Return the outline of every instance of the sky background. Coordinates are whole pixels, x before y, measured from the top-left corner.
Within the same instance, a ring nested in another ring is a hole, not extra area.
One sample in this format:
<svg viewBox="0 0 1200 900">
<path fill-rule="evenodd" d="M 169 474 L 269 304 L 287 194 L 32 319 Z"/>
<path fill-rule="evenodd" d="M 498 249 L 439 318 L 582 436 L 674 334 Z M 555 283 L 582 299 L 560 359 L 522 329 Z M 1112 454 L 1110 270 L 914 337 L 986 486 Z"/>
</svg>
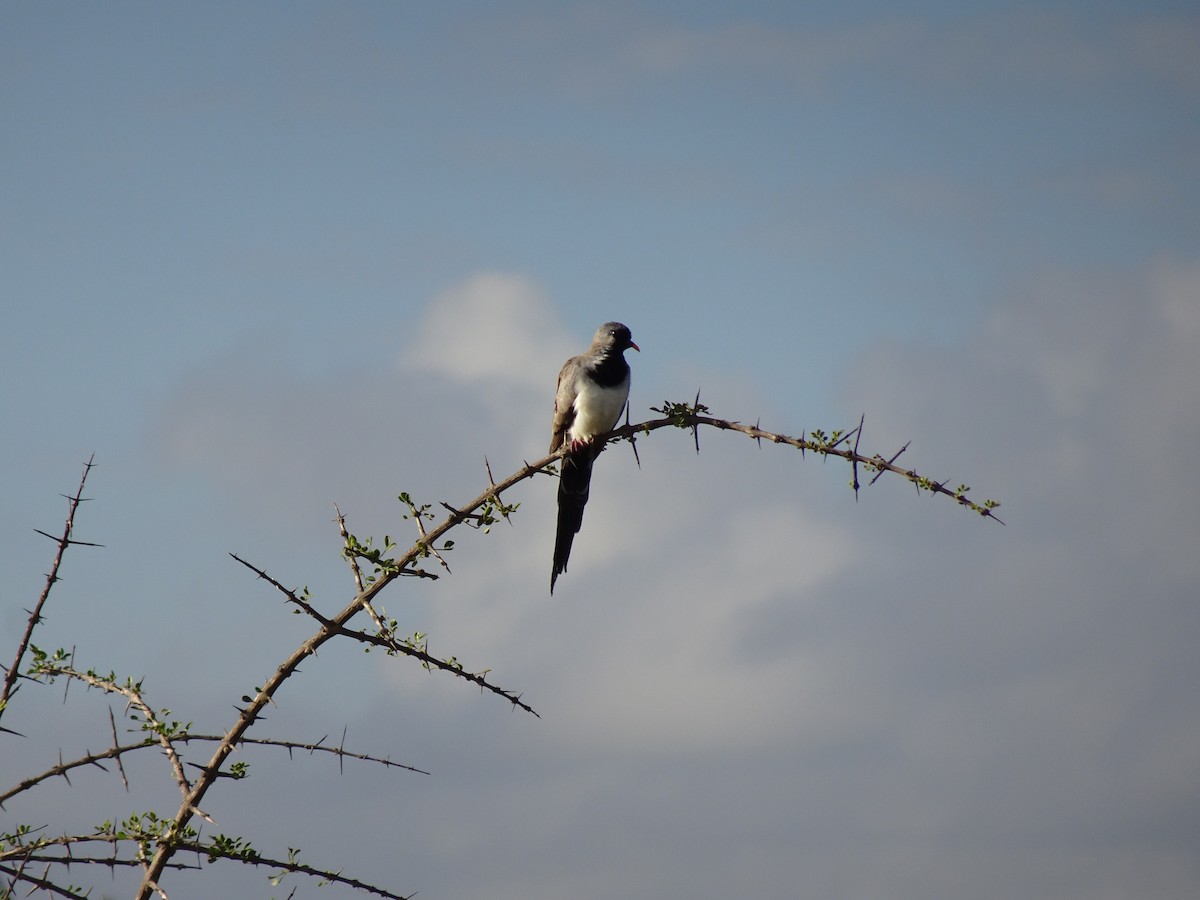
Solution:
<svg viewBox="0 0 1200 900">
<path fill-rule="evenodd" d="M 522 483 L 514 526 L 457 535 L 450 578 L 397 584 L 381 598 L 389 616 L 532 704 L 541 719 L 412 663 L 333 644 L 286 686 L 258 735 L 309 741 L 347 729 L 349 749 L 393 757 L 430 775 L 250 751 L 251 778 L 207 796 L 220 832 L 246 834 L 267 855 L 302 846 L 307 861 L 426 898 L 756 898 L 1122 900 L 1200 896 L 1200 484 L 1187 460 L 1200 435 L 1200 22 L 1193 3 L 299 3 L 8 3 L 0 7 L 0 585 L 0 655 L 6 664 L 54 553 L 34 527 L 55 533 L 84 460 L 96 458 L 76 536 L 105 546 L 71 551 L 36 642 L 75 647 L 80 665 L 144 678 L 149 702 L 214 733 L 230 725 L 233 706 L 311 632 L 274 591 L 228 557 L 234 551 L 334 611 L 353 595 L 332 515 L 337 502 L 356 535 L 412 537 L 396 494 L 461 503 L 498 478 L 546 451 L 557 367 L 609 319 L 634 332 L 632 415 L 701 393 L 715 413 L 791 434 L 867 423 L 861 449 L 889 455 L 908 440 L 907 465 L 1002 502 L 1003 527 L 887 478 L 854 499 L 847 467 L 720 433 L 662 432 L 602 456 L 570 570 L 549 598 L 554 482 Z M 26 685 L 4 718 L 3 785 L 109 741 L 106 697 Z M 81 830 L 153 805 L 170 816 L 179 802 L 161 758 L 127 761 L 134 790 L 95 770 L 8 803 L 0 821 Z M 173 898 L 343 895 L 225 863 L 167 883 Z M 128 896 L 127 879 L 98 873 L 95 896 Z"/>
</svg>

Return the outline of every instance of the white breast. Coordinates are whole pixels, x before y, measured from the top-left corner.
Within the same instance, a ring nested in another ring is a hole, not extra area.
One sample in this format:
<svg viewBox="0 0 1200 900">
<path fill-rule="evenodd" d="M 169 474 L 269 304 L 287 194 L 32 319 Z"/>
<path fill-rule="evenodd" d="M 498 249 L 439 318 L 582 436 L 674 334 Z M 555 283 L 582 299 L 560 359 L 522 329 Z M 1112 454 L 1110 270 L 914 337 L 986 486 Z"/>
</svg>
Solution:
<svg viewBox="0 0 1200 900">
<path fill-rule="evenodd" d="M 570 430 L 570 438 L 574 440 L 586 440 L 596 435 L 612 430 L 618 421 L 627 401 L 629 390 L 629 381 L 613 387 L 602 387 L 587 379 L 580 379 L 583 383 L 574 401 L 575 417 Z"/>
</svg>

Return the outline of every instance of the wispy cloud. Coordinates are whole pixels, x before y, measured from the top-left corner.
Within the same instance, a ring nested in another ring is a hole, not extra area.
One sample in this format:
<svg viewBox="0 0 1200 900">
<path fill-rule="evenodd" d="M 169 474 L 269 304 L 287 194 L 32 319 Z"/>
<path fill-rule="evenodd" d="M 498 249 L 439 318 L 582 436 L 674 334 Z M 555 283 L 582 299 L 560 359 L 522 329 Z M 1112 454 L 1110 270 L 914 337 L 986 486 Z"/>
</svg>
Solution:
<svg viewBox="0 0 1200 900">
<path fill-rule="evenodd" d="M 733 78 L 770 74 L 795 88 L 824 89 L 862 78 L 867 71 L 915 79 L 960 91 L 990 83 L 1075 87 L 1108 82 L 1117 77 L 1148 76 L 1165 78 L 1190 91 L 1197 87 L 1197 22 L 1193 16 L 1164 17 L 1151 11 L 1097 17 L 1081 28 L 1078 18 L 1063 11 L 1030 6 L 997 10 L 966 11 L 950 20 L 908 12 L 858 23 L 826 18 L 805 22 L 803 15 L 765 17 L 736 13 L 706 24 L 619 7 L 598 15 L 596 9 L 526 18 L 523 26 L 502 29 L 510 38 L 539 50 L 559 48 L 548 56 L 563 68 L 555 85 L 585 87 L 589 93 L 602 93 L 632 78 L 643 83 L 682 76 L 712 75 Z M 535 51 L 530 58 L 546 59 L 548 54 Z"/>
<path fill-rule="evenodd" d="M 475 387 L 504 386 L 546 391 L 550 373 L 554 373 L 571 352 L 558 311 L 542 289 L 529 278 L 514 273 L 480 273 L 432 298 L 400 361 L 403 367 L 420 372 L 428 372 L 471 383 Z"/>
</svg>

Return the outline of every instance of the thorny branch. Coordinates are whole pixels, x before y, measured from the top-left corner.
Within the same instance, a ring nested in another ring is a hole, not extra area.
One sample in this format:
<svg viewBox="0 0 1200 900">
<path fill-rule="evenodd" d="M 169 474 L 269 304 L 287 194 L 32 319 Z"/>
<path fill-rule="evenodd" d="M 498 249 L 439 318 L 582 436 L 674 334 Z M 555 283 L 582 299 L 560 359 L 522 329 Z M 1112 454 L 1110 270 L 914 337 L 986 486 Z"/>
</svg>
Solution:
<svg viewBox="0 0 1200 900">
<path fill-rule="evenodd" d="M 111 677 L 102 677 L 93 672 L 83 672 L 68 666 L 55 665 L 44 669 L 45 673 L 52 677 L 60 675 L 75 679 L 107 693 L 116 693 L 126 698 L 127 705 L 133 708 L 143 717 L 146 730 L 154 736 L 153 740 L 161 746 L 170 763 L 177 784 L 185 795 L 190 789 L 190 784 L 183 770 L 183 765 L 172 743 L 179 728 L 162 721 L 152 708 L 143 699 L 139 685 L 133 684 L 120 685 Z M 196 807 L 191 811 L 208 821 L 212 820 Z"/>
<path fill-rule="evenodd" d="M 103 763 L 111 759 L 119 766 L 122 757 L 129 753 L 159 746 L 157 737 L 147 737 L 139 741 L 123 744 L 117 742 L 114 724 L 112 747 L 102 751 L 89 752 L 74 760 L 59 763 L 38 774 L 25 779 L 0 795 L 0 810 L 12 798 L 52 778 L 61 777 L 69 782 L 70 772 L 87 767 L 96 767 L 107 772 Z M 384 757 L 378 757 L 345 749 L 344 740 L 337 746 L 326 745 L 327 735 L 314 742 L 306 742 L 245 736 L 240 745 L 270 747 L 288 750 L 289 757 L 295 752 L 304 752 L 310 755 L 327 754 L 338 757 L 340 762 L 347 758 L 426 775 L 428 771 Z M 224 735 L 211 735 L 183 732 L 171 738 L 175 744 L 203 743 L 215 744 L 223 740 Z M 123 784 L 128 788 L 128 781 L 121 772 Z M 188 763 L 192 768 L 203 769 L 198 764 Z M 223 772 L 217 777 L 229 775 Z"/>
<path fill-rule="evenodd" d="M 858 453 L 864 418 L 857 427 L 848 432 L 834 431 L 830 436 L 819 430 L 811 432 L 806 439 L 768 431 L 758 427 L 707 415 L 709 408 L 699 403 L 699 394 L 694 404 L 664 402 L 663 407 L 653 407 L 652 411 L 663 413 L 664 418 L 621 427 L 608 435 L 607 439 L 620 439 L 670 426 L 697 431 L 701 425 L 741 433 L 760 443 L 764 441 L 794 447 L 803 453 L 814 452 L 824 456 L 840 457 L 853 465 L 854 471 L 851 486 L 858 492 L 857 466 L 876 472 L 871 485 L 886 471 L 895 474 L 915 485 L 917 489 L 945 496 L 982 516 L 1004 524 L 993 512 L 1001 504 L 993 500 L 975 501 L 965 495 L 970 489 L 963 484 L 952 490 L 945 486 L 947 482 L 935 481 L 912 470 L 896 466 L 894 461 L 909 447 L 907 443 L 888 460 L 877 454 L 869 456 Z M 856 438 L 852 448 L 842 446 L 852 437 Z"/>
<path fill-rule="evenodd" d="M 234 559 L 270 583 L 286 596 L 289 601 L 299 607 L 331 633 L 383 648 L 392 653 L 413 657 L 425 665 L 454 675 L 477 684 L 482 689 L 497 694 L 516 706 L 536 715 L 535 711 L 521 700 L 519 695 L 513 694 L 489 682 L 483 675 L 470 672 L 452 660 L 443 660 L 414 645 L 395 638 L 394 629 L 380 620 L 376 623 L 382 629 L 380 634 L 374 634 L 345 627 L 335 619 L 326 618 L 309 603 L 262 570 L 235 554 L 230 554 Z"/>
<path fill-rule="evenodd" d="M 419 506 L 405 494 L 401 496 L 417 526 L 418 538 L 407 551 L 393 558 L 359 543 L 347 530 L 340 510 L 335 511 L 355 587 L 355 594 L 337 614 L 324 615 L 309 600 L 307 590 L 298 593 L 238 556 L 232 557 L 274 586 L 285 598 L 317 623 L 317 631 L 284 660 L 256 693 L 242 698 L 245 704 L 232 728 L 222 736 L 202 736 L 171 732 L 141 700 L 100 679 L 88 682 L 107 690 L 119 690 L 146 718 L 156 736 L 122 747 L 115 739 L 112 749 L 53 767 L 0 797 L 0 802 L 44 779 L 66 775 L 72 768 L 121 759 L 123 754 L 159 743 L 165 747 L 183 796 L 176 818 L 156 820 L 161 828 L 142 843 L 150 859 L 140 853 L 135 861 L 145 867 L 138 900 L 165 893 L 158 885 L 163 873 L 180 865 L 172 859 L 180 850 L 282 866 L 287 871 L 309 872 L 391 898 L 397 895 L 290 861 L 267 861 L 248 849 L 214 853 L 211 846 L 197 844 L 190 822 L 209 788 L 221 777 L 241 777 L 240 773 L 222 770 L 226 759 L 239 747 L 250 743 L 326 752 L 393 765 L 400 765 L 317 743 L 310 745 L 251 738 L 245 734 L 304 660 L 332 638 L 343 636 L 415 658 L 427 667 L 435 667 L 471 681 L 530 712 L 535 712 L 516 695 L 497 687 L 480 674 L 468 673 L 453 657 L 444 661 L 428 653 L 427 644 L 395 638 L 395 622 L 386 622 L 372 604 L 381 591 L 398 578 L 408 576 L 435 579 L 439 576 L 422 568 L 420 562 L 431 555 L 450 573 L 442 553 L 451 549 L 454 542 L 437 543 L 460 524 L 485 530 L 500 517 L 506 520 L 519 504 L 505 505 L 502 494 L 535 474 L 549 474 L 565 449 L 523 466 L 497 483 L 486 460 L 488 487 L 461 507 L 441 502 L 448 515 L 435 525 L 428 505 Z M 888 457 L 860 453 L 864 420 L 847 433 L 815 431 L 796 437 L 712 416 L 697 394 L 692 403 L 666 403 L 654 409 L 662 418 L 626 424 L 597 439 L 601 441 L 629 440 L 636 454 L 636 438 L 668 426 L 691 430 L 698 453 L 700 427 L 741 433 L 761 444 L 765 441 L 850 462 L 852 470 L 851 486 L 857 498 L 860 489 L 859 468 L 875 473 L 871 485 L 886 472 L 900 476 L 919 489 L 947 497 L 982 516 L 997 520 L 995 500 L 973 501 L 965 484 L 955 489 L 895 464 L 908 445 Z M 92 461 L 88 462 L 79 489 L 71 499 L 67 522 L 43 596 L 30 615 L 30 624 L 13 667 L 6 673 L 4 698 L 11 696 L 16 673 L 57 572 L 65 547 L 78 543 L 70 538 L 73 520 Z M 194 782 L 188 783 L 171 742 L 216 742 L 210 761 L 201 767 Z M 22 869 L 0 868 L 12 877 L 65 896 L 79 896 L 71 889 L 34 879 Z M 374 634 L 348 627 L 349 620 L 365 608 L 378 631 Z M 60 673 L 87 681 L 89 675 L 63 666 Z M 374 574 L 365 577 L 360 561 L 372 563 Z M 386 537 L 387 553 L 394 549 Z"/>
<path fill-rule="evenodd" d="M 41 621 L 42 611 L 53 587 L 59 580 L 59 572 L 66 549 L 70 546 L 80 546 L 99 547 L 103 545 L 72 539 L 75 515 L 79 507 L 86 499 L 82 495 L 89 474 L 94 465 L 94 453 L 85 464 L 76 492 L 68 497 L 68 511 L 62 533 L 57 537 L 35 528 L 37 533 L 56 541 L 58 549 L 38 600 L 29 614 L 24 633 L 18 644 L 13 662 L 5 671 L 3 685 L 0 689 L 0 717 L 2 717 L 8 702 L 15 692 L 22 662 L 29 647 L 34 629 Z"/>
</svg>

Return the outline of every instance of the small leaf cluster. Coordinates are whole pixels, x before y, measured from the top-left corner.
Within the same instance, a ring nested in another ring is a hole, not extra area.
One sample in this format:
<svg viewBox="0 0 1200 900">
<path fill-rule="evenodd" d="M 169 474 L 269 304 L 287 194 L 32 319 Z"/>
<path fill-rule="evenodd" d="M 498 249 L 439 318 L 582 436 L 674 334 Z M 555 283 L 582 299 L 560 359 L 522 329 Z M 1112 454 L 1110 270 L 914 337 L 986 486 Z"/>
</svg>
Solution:
<svg viewBox="0 0 1200 900">
<path fill-rule="evenodd" d="M 297 869 L 301 866 L 300 858 L 301 850 L 296 848 L 289 848 L 287 854 L 287 864 L 283 870 L 269 876 L 269 881 L 272 886 L 278 886 L 289 873 Z"/>
<path fill-rule="evenodd" d="M 665 417 L 672 420 L 672 424 L 676 427 L 689 429 L 694 427 L 694 416 L 706 414 L 710 412 L 709 408 L 705 405 L 700 403 L 697 396 L 695 403 L 664 401 L 661 407 L 651 407 L 652 411 L 661 413 Z"/>
<path fill-rule="evenodd" d="M 396 575 L 399 571 L 399 565 L 393 557 L 387 555 L 396 550 L 397 546 L 389 535 L 385 535 L 382 548 L 373 547 L 373 538 L 368 537 L 365 541 L 360 541 L 354 534 L 347 534 L 342 555 L 348 559 L 360 559 L 370 563 L 373 568 L 373 573 L 365 577 L 365 583 L 372 583 L 378 578 L 385 575 Z"/>
<path fill-rule="evenodd" d="M 117 673 L 111 670 L 106 674 L 101 674 L 93 668 L 81 673 L 69 666 L 73 654 L 63 648 L 59 648 L 51 653 L 31 644 L 30 649 L 32 660 L 28 672 L 30 677 L 51 684 L 60 676 L 79 679 L 107 691 L 141 696 L 143 679 L 135 680 L 131 677 L 126 677 L 123 682 L 119 682 Z"/>
<path fill-rule="evenodd" d="M 63 648 L 56 649 L 53 653 L 48 653 L 32 643 L 29 648 L 32 660 L 27 673 L 32 677 L 52 684 L 57 676 L 62 675 L 70 662 L 72 654 Z"/>
<path fill-rule="evenodd" d="M 212 837 L 207 847 L 208 859 L 210 863 L 219 858 L 238 860 L 246 862 L 256 862 L 259 858 L 259 853 L 254 849 L 249 841 L 243 838 L 220 834 Z"/>
<path fill-rule="evenodd" d="M 155 717 L 142 722 L 140 729 L 146 732 L 170 739 L 185 737 L 192 727 L 192 722 L 183 723 L 177 720 L 169 720 L 172 711 L 167 708 L 162 708 Z M 128 717 L 133 721 L 139 721 L 139 714 L 131 711 Z"/>
<path fill-rule="evenodd" d="M 829 434 L 820 428 L 809 432 L 809 439 L 807 448 L 821 455 L 826 455 L 846 439 L 848 435 L 844 429 L 835 429 Z"/>
<path fill-rule="evenodd" d="M 27 843 L 27 838 L 34 833 L 35 829 L 30 825 L 19 823 L 13 832 L 0 833 L 0 856 L 7 855 L 11 850 L 20 849 L 18 850 L 36 849 L 50 843 L 42 838 Z"/>
<path fill-rule="evenodd" d="M 153 810 L 143 813 L 133 812 L 128 818 L 119 822 L 115 826 L 108 820 L 94 830 L 97 835 L 112 838 L 118 841 L 132 841 L 138 844 L 143 858 L 152 854 L 152 846 L 158 843 L 169 833 L 175 833 L 175 841 L 192 841 L 199 835 L 196 830 L 188 824 L 177 830 L 175 819 L 160 817 Z"/>
<path fill-rule="evenodd" d="M 403 515 L 404 519 L 421 519 L 433 521 L 434 516 L 429 510 L 433 507 L 428 503 L 419 505 L 414 501 L 408 492 L 401 492 L 397 498 L 400 502 L 409 508 L 409 513 Z"/>
<path fill-rule="evenodd" d="M 465 524 L 486 534 L 490 532 L 490 527 L 501 518 L 508 520 L 511 514 L 519 508 L 520 502 L 513 504 L 506 504 L 497 497 L 493 497 L 484 502 L 475 516 L 466 520 Z"/>
</svg>

